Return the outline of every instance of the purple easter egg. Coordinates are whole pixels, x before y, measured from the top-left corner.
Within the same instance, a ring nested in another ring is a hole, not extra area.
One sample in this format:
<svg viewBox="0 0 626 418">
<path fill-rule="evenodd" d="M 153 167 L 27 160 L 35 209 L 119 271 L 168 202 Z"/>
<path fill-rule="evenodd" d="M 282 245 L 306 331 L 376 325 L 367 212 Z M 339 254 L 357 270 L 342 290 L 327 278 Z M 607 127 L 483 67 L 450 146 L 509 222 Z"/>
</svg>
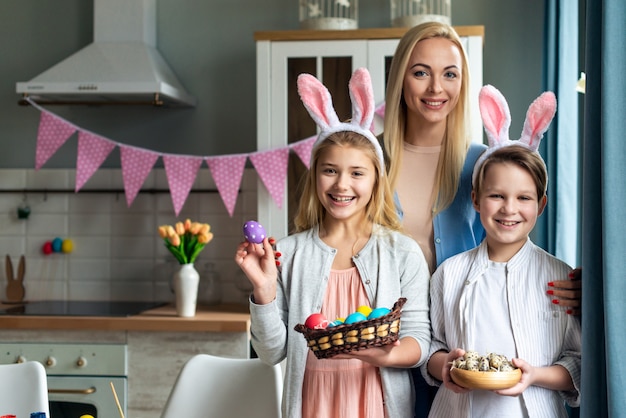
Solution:
<svg viewBox="0 0 626 418">
<path fill-rule="evenodd" d="M 243 224 L 243 233 L 246 240 L 252 243 L 261 244 L 266 236 L 266 232 L 264 227 L 260 224 L 254 220 L 250 220 Z"/>
</svg>

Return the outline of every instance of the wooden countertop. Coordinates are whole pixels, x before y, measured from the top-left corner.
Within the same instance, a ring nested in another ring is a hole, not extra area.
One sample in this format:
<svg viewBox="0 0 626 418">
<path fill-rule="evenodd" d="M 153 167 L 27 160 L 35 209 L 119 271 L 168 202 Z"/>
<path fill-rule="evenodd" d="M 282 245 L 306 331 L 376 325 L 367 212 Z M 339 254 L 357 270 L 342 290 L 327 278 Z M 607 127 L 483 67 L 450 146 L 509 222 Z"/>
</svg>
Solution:
<svg viewBox="0 0 626 418">
<path fill-rule="evenodd" d="M 212 306 L 198 306 L 195 317 L 185 318 L 177 316 L 173 305 L 168 305 L 149 310 L 137 315 L 125 317 L 59 316 L 0 315 L 0 329 L 27 330 L 53 329 L 64 330 L 125 331 L 163 331 L 186 332 L 249 332 L 250 324 L 250 318 L 248 306 L 231 304 Z"/>
</svg>

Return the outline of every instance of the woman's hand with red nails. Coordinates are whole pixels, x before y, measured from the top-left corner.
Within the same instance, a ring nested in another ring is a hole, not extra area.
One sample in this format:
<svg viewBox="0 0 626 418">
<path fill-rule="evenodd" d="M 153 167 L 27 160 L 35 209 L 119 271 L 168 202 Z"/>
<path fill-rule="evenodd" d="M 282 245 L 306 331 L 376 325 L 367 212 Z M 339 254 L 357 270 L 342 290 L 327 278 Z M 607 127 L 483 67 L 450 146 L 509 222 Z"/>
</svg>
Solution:
<svg viewBox="0 0 626 418">
<path fill-rule="evenodd" d="M 274 252 L 275 263 L 277 267 L 281 265 L 281 263 L 278 259 L 282 256 L 282 253 L 276 251 L 276 246 L 275 248 L 276 241 L 273 237 L 269 237 L 268 240 L 269 244 L 271 245 Z"/>
<path fill-rule="evenodd" d="M 552 281 L 548 283 L 548 289 L 546 293 L 552 298 L 554 303 L 567 308 L 567 314 L 580 315 L 581 311 L 581 299 L 582 295 L 581 286 L 582 288 L 581 282 L 582 272 L 581 268 L 575 268 L 569 274 L 568 279 L 563 279 Z"/>
</svg>

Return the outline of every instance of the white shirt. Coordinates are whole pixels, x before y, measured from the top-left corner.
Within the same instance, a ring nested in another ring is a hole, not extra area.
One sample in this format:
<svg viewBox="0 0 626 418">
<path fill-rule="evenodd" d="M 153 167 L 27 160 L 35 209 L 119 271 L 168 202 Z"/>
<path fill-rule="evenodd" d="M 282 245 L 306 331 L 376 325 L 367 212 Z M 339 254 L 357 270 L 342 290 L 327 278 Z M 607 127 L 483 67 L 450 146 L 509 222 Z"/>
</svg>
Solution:
<svg viewBox="0 0 626 418">
<path fill-rule="evenodd" d="M 546 293 L 547 282 L 566 277 L 571 268 L 529 241 L 522 248 L 507 264 L 506 281 L 507 299 L 491 301 L 495 308 L 501 308 L 501 316 L 508 316 L 518 357 L 537 367 L 559 364 L 570 373 L 575 389 L 571 392 L 558 392 L 535 386 L 528 387 L 521 396 L 530 417 L 567 417 L 564 400 L 571 406 L 578 406 L 580 401 L 580 356 L 581 344 L 580 325 L 578 319 L 565 313 L 565 309 L 554 304 Z M 478 282 L 484 280 L 489 264 L 486 241 L 478 247 L 450 258 L 442 263 L 433 276 L 431 283 L 431 311 L 432 341 L 428 358 L 437 351 L 457 348 L 470 349 L 481 337 L 479 328 L 471 323 L 487 301 L 481 299 Z M 475 391 L 464 394 L 456 394 L 441 385 L 430 411 L 430 417 L 471 417 L 472 403 Z M 427 371 L 425 364 L 421 370 L 427 382 L 434 385 L 440 385 Z M 495 404 L 489 417 L 499 416 L 500 410 Z"/>
<path fill-rule="evenodd" d="M 476 281 L 477 300 L 491 301 L 494 303 L 484 303 L 476 304 L 475 308 L 476 317 L 472 319 L 471 324 L 477 330 L 474 335 L 479 336 L 467 347 L 483 356 L 491 352 L 505 356 L 509 360 L 517 356 L 509 314 L 505 315 L 501 314 L 508 311 L 507 301 L 508 297 L 507 287 L 507 263 L 489 261 L 488 268 L 484 273 L 484 279 Z M 477 417 L 490 416 L 496 404 L 500 416 L 522 418 L 527 416 L 522 397 L 505 397 L 488 390 L 481 390 L 472 392 L 472 416 Z"/>
</svg>

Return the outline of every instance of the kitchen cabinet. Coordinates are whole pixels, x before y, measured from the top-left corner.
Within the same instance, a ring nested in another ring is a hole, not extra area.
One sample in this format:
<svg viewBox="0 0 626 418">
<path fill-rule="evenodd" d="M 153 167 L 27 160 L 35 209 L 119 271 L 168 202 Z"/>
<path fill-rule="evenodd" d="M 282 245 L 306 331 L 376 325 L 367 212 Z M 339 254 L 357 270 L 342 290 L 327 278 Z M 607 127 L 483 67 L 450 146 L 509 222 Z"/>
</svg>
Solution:
<svg viewBox="0 0 626 418">
<path fill-rule="evenodd" d="M 210 308 L 199 306 L 196 316 L 191 318 L 176 317 L 174 306 L 169 305 L 150 310 L 138 315 L 127 317 L 77 317 L 55 316 L 0 316 L 0 341 L 18 343 L 22 342 L 47 344 L 54 343 L 126 344 L 128 353 L 128 416 L 134 418 L 153 418 L 160 415 L 178 374 L 184 363 L 196 354 L 204 353 L 233 358 L 250 358 L 249 331 L 250 321 L 247 306 L 225 305 Z"/>
<path fill-rule="evenodd" d="M 396 46 L 408 28 L 380 28 L 382 29 L 268 31 L 255 33 L 257 60 L 257 150 L 281 148 L 316 134 L 316 127 L 303 106 L 297 93 L 296 79 L 300 73 L 305 72 L 315 75 L 326 85 L 331 93 L 339 118 L 344 120 L 352 116 L 348 93 L 348 81 L 353 71 L 360 67 L 367 67 L 371 74 L 376 105 L 382 104 L 385 96 L 386 78 Z M 298 182 L 306 168 L 296 155 L 290 155 L 285 197 L 280 208 L 275 203 L 260 180 L 258 187 L 258 219 L 274 238 L 285 237 L 292 229 L 291 220 L 297 207 L 298 193 Z M 468 56 L 471 75 L 470 93 L 471 97 L 472 138 L 477 142 L 483 142 L 482 125 L 478 108 L 478 93 L 482 85 L 482 67 L 484 26 L 462 26 L 455 28 L 461 37 Z M 382 133 L 382 120 L 376 116 L 374 129 L 376 134 Z"/>
</svg>

